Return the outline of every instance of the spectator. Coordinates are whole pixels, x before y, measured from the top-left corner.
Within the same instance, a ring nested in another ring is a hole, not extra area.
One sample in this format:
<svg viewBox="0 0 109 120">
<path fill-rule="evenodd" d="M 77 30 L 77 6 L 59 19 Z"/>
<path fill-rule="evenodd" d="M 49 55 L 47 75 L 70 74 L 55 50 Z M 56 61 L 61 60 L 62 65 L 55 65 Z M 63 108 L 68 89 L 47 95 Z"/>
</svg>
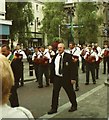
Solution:
<svg viewBox="0 0 109 120">
<path fill-rule="evenodd" d="M 9 62 L 5 56 L 1 55 L 0 56 L 0 84 L 1 82 L 0 87 L 0 91 L 3 91 L 0 94 L 1 94 L 0 97 L 0 111 L 3 111 L 1 112 L 0 113 L 0 119 L 5 118 L 22 118 L 29 119 L 33 119 L 33 116 L 30 111 L 25 108 L 21 107 L 17 107 L 13 108 L 7 105 L 9 98 L 11 89 L 14 84 L 14 78 L 12 70 L 10 66 Z"/>
</svg>

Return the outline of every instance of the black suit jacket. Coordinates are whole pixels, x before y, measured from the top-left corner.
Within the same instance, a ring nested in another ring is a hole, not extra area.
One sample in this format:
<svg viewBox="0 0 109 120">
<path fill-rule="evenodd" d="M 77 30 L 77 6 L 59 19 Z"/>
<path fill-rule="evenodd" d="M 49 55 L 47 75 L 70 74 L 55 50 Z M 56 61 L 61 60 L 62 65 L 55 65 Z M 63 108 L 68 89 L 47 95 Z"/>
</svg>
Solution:
<svg viewBox="0 0 109 120">
<path fill-rule="evenodd" d="M 64 53 L 63 60 L 63 66 L 62 71 L 63 77 L 65 81 L 76 80 L 76 77 L 75 66 L 72 59 L 72 55 L 68 54 L 69 53 Z M 50 82 L 53 83 L 53 81 L 56 75 L 55 74 L 55 59 L 57 55 L 55 55 L 52 61 L 50 69 L 51 73 L 50 71 Z"/>
</svg>

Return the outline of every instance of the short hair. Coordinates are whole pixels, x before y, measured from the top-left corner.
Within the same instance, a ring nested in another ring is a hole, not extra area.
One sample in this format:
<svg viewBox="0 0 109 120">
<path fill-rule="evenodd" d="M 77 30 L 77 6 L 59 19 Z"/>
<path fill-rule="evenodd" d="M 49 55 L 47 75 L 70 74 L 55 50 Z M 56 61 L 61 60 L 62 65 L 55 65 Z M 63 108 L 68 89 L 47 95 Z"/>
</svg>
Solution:
<svg viewBox="0 0 109 120">
<path fill-rule="evenodd" d="M 7 103 L 9 98 L 11 89 L 14 84 L 14 76 L 9 62 L 7 58 L 1 54 L 0 55 L 0 104 L 4 104 Z"/>
<path fill-rule="evenodd" d="M 10 51 L 10 48 L 7 44 L 3 44 L 1 47 L 1 48 L 6 47 L 8 51 L 9 49 Z"/>
</svg>

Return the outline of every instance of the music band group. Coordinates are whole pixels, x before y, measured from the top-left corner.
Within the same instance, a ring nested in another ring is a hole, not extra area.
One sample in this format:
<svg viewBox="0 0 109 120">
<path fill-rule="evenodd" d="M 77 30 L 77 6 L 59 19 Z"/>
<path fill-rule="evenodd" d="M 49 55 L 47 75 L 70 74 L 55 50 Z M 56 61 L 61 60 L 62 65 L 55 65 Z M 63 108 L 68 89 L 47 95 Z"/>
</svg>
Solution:
<svg viewBox="0 0 109 120">
<path fill-rule="evenodd" d="M 78 70 L 80 65 L 80 61 L 82 62 L 82 66 L 81 68 L 83 73 L 86 73 L 86 78 L 85 85 L 89 85 L 89 77 L 91 71 L 93 85 L 94 84 L 96 84 L 96 79 L 99 79 L 99 65 L 103 59 L 103 66 L 104 64 L 103 70 L 103 74 L 106 74 L 106 71 L 109 75 L 109 45 L 105 44 L 103 49 L 100 48 L 97 43 L 95 44 L 83 45 L 82 47 L 78 46 L 74 43 L 69 43 L 69 49 L 65 49 L 65 45 L 63 43 L 59 43 L 57 47 L 57 51 L 53 51 L 52 46 L 48 46 L 46 50 L 45 46 L 37 47 L 34 48 L 34 53 L 32 56 L 32 61 L 33 61 L 36 78 L 36 80 L 38 83 L 38 88 L 43 88 L 44 86 L 43 78 L 43 74 L 45 75 L 45 79 L 46 83 L 45 87 L 49 87 L 50 83 L 53 83 L 53 88 L 52 99 L 51 108 L 48 114 L 52 114 L 57 112 L 58 106 L 59 90 L 60 92 L 61 87 L 63 87 L 66 92 L 71 103 L 71 107 L 68 112 L 72 112 L 76 110 L 77 110 L 77 104 L 75 91 L 79 91 L 79 79 Z M 20 49 L 20 45 L 18 44 L 15 51 L 11 52 L 8 46 L 4 44 L 1 48 L 1 53 L 7 57 L 10 61 L 11 66 L 14 74 L 15 80 L 15 84 L 12 89 L 11 91 L 10 102 L 12 107 L 20 106 L 19 105 L 18 97 L 17 93 L 17 89 L 19 86 L 19 81 L 21 81 L 21 85 L 23 86 L 24 84 L 22 78 L 23 64 L 23 60 L 28 58 L 27 57 L 24 51 Z"/>
</svg>

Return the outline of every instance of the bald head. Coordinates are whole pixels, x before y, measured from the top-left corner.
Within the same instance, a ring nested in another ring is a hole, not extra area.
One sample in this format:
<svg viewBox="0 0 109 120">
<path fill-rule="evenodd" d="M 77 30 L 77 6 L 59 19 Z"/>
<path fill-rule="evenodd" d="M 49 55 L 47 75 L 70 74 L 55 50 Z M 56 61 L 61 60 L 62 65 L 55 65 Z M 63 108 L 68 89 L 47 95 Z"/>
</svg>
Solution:
<svg viewBox="0 0 109 120">
<path fill-rule="evenodd" d="M 60 54 L 64 52 L 65 46 L 63 43 L 59 43 L 58 46 L 58 53 Z"/>
</svg>

